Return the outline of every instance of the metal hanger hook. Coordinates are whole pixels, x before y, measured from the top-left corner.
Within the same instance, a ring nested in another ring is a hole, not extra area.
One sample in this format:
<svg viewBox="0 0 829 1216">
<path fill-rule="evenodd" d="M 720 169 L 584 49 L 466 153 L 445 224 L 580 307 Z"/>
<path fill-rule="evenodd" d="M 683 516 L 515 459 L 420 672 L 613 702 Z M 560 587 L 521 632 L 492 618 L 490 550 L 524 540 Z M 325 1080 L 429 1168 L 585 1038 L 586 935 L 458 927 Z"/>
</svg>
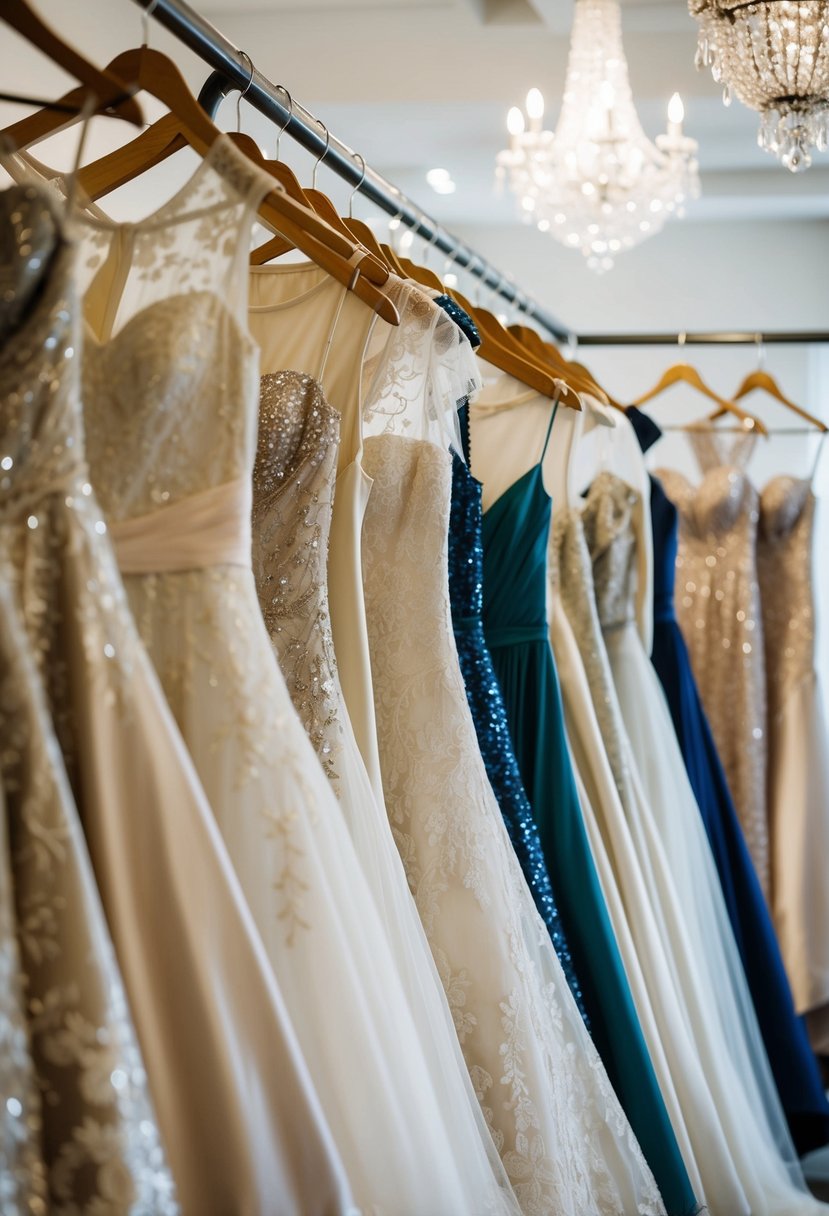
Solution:
<svg viewBox="0 0 829 1216">
<path fill-rule="evenodd" d="M 250 69 L 250 75 L 245 87 L 238 92 L 236 103 L 236 127 L 237 133 L 241 133 L 241 102 L 248 92 L 252 84 L 255 71 L 253 62 L 248 53 L 242 50 L 240 53 L 248 62 Z"/>
<path fill-rule="evenodd" d="M 766 349 L 762 333 L 759 332 L 755 334 L 755 343 L 757 352 L 758 370 L 763 370 L 765 364 L 766 354 Z"/>
<path fill-rule="evenodd" d="M 318 168 L 325 158 L 329 150 L 331 137 L 330 132 L 324 122 L 318 118 L 314 120 L 324 129 L 326 136 L 326 140 L 324 149 L 314 165 L 312 176 L 312 189 L 316 189 Z"/>
<path fill-rule="evenodd" d="M 142 25 L 142 41 L 141 45 L 144 49 L 149 46 L 150 19 L 153 13 L 158 6 L 159 0 L 151 0 L 142 11 L 141 17 Z"/>
<path fill-rule="evenodd" d="M 440 227 L 438 223 L 429 217 L 426 217 L 432 226 L 432 235 L 426 243 L 423 253 L 424 265 L 428 265 L 428 258 L 430 250 L 436 246 L 440 236 Z"/>
<path fill-rule="evenodd" d="M 350 194 L 348 206 L 348 215 L 349 219 L 353 219 L 353 203 L 355 195 L 359 192 L 362 185 L 366 177 L 367 167 L 364 157 L 359 153 L 354 153 L 354 157 L 360 161 L 362 166 L 362 175 Z"/>
<path fill-rule="evenodd" d="M 678 334 L 677 339 L 678 344 L 681 348 L 686 345 L 687 335 L 687 331 L 682 331 Z"/>
<path fill-rule="evenodd" d="M 288 115 L 284 123 L 278 132 L 275 151 L 275 160 L 279 160 L 281 138 L 287 129 L 293 117 L 293 103 L 291 94 L 283 85 L 278 85 L 277 88 L 284 93 L 288 100 Z"/>
</svg>

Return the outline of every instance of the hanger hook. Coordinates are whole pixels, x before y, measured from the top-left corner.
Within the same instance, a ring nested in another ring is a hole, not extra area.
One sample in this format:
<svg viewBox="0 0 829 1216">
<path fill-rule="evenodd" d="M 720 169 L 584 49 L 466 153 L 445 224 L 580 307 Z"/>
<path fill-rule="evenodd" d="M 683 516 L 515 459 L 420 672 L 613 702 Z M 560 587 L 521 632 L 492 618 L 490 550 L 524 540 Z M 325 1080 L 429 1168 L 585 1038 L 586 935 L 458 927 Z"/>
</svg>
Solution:
<svg viewBox="0 0 829 1216">
<path fill-rule="evenodd" d="M 149 47 L 150 18 L 158 5 L 159 0 L 149 0 L 149 2 L 142 12 L 141 18 L 142 22 L 142 49 Z"/>
<path fill-rule="evenodd" d="M 360 161 L 362 166 L 362 171 L 360 179 L 354 187 L 349 197 L 348 212 L 349 219 L 353 219 L 353 203 L 355 195 L 359 192 L 362 185 L 366 177 L 367 169 L 366 162 L 363 156 L 359 153 L 354 153 L 354 157 Z"/>
<path fill-rule="evenodd" d="M 678 344 L 681 348 L 686 345 L 687 335 L 687 331 L 682 331 L 678 334 L 677 339 Z"/>
<path fill-rule="evenodd" d="M 755 342 L 757 351 L 758 369 L 761 370 L 764 368 L 766 352 L 762 333 L 758 331 L 755 335 Z"/>
<path fill-rule="evenodd" d="M 247 94 L 252 84 L 255 71 L 253 61 L 247 52 L 243 50 L 239 52 L 248 61 L 250 72 L 248 80 L 244 88 L 238 91 L 236 103 L 236 127 L 237 133 L 241 133 L 241 103 L 243 99 Z"/>
<path fill-rule="evenodd" d="M 288 98 L 288 114 L 286 120 L 278 132 L 275 151 L 275 160 L 279 160 L 281 138 L 289 126 L 293 116 L 293 105 L 291 93 L 282 85 L 277 85 L 277 88 Z"/>
<path fill-rule="evenodd" d="M 330 132 L 325 123 L 318 118 L 314 120 L 320 125 L 325 132 L 326 138 L 324 150 L 318 158 L 314 166 L 312 176 L 312 189 L 316 189 L 318 168 L 325 158 L 329 150 L 331 137 Z"/>
<path fill-rule="evenodd" d="M 428 259 L 430 250 L 435 247 L 440 236 L 440 225 L 433 219 L 429 216 L 425 217 L 432 226 L 432 234 L 426 243 L 423 253 L 424 265 L 428 265 Z"/>
</svg>

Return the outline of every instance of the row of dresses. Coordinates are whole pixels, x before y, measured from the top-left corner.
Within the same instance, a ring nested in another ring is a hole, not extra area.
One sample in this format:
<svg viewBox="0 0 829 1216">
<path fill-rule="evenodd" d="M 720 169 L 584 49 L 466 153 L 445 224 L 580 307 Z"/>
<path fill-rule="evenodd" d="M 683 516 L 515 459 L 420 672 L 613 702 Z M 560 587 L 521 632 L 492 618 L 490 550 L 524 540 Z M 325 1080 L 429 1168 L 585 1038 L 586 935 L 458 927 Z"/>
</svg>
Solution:
<svg viewBox="0 0 829 1216">
<path fill-rule="evenodd" d="M 824 1053 L 829 1049 L 829 889 L 826 861 L 829 838 L 829 765 L 826 746 L 827 733 L 814 659 L 815 620 L 812 567 L 815 502 L 811 477 L 776 476 L 758 494 L 747 472 L 757 439 L 751 434 L 733 436 L 699 432 L 690 436 L 703 479 L 696 488 L 675 471 L 659 471 L 660 493 L 680 516 L 675 571 L 678 617 L 722 768 L 714 780 L 728 787 L 714 795 L 730 809 L 733 801 L 763 894 L 771 910 L 798 1011 L 806 1015 L 814 1047 Z"/>
<path fill-rule="evenodd" d="M 470 319 L 409 281 L 388 282 L 401 322 L 393 328 L 310 262 L 247 269 L 255 212 L 274 183 L 222 136 L 176 195 L 139 223 L 120 224 L 31 157 L 10 158 L 0 335 L 0 549 L 3 614 L 0 1040 L 0 1190 L 3 1212 L 344 1216 L 664 1216 L 795 1216 L 824 1210 L 804 1188 L 702 819 L 646 649 L 652 541 L 640 456 L 631 483 L 604 467 L 578 502 L 569 484 L 581 416 L 529 395 L 475 358 Z M 819 1093 L 807 1114 L 829 1140 L 829 1110 Z M 629 424 L 613 450 L 638 452 Z"/>
</svg>

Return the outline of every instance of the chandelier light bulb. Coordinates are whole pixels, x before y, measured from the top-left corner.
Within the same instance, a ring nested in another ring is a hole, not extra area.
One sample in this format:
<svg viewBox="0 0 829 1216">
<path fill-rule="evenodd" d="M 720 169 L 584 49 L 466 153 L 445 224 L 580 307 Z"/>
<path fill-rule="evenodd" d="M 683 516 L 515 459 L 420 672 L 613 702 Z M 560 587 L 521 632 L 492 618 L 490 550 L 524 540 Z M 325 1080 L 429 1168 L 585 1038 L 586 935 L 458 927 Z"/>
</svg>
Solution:
<svg viewBox="0 0 829 1216">
<path fill-rule="evenodd" d="M 670 99 L 668 106 L 668 111 L 669 131 L 673 133 L 673 127 L 677 128 L 677 134 L 681 130 L 681 126 L 685 116 L 685 108 L 679 93 L 675 92 Z"/>
<path fill-rule="evenodd" d="M 512 136 L 516 136 L 522 134 L 525 128 L 525 122 L 523 113 L 516 105 L 510 108 L 507 117 L 507 127 L 508 133 Z"/>
<path fill-rule="evenodd" d="M 542 94 L 538 88 L 532 87 L 527 94 L 525 103 L 527 113 L 530 119 L 540 120 L 543 116 L 544 112 L 544 99 Z"/>
</svg>

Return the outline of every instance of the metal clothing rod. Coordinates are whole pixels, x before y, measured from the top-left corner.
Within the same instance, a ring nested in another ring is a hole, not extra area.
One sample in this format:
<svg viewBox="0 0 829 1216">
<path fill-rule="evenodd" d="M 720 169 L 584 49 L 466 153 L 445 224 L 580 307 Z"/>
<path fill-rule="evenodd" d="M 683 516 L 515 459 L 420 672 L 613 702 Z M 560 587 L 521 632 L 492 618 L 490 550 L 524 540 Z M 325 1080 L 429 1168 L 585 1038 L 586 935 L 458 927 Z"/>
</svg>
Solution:
<svg viewBox="0 0 829 1216">
<path fill-rule="evenodd" d="M 359 192 L 389 215 L 395 217 L 480 280 L 483 284 L 561 341 L 566 341 L 572 336 L 565 325 L 525 293 L 481 255 L 448 232 L 389 181 L 365 164 L 360 155 L 327 131 L 326 127 L 288 93 L 261 74 L 244 51 L 237 47 L 183 0 L 134 0 L 214 69 L 199 96 L 202 103 L 213 115 L 223 97 L 231 91 L 243 91 L 246 100 L 309 151 L 323 158 L 325 166 L 356 187 Z"/>
<path fill-rule="evenodd" d="M 596 334 L 578 335 L 578 346 L 637 346 L 732 345 L 800 344 L 829 344 L 829 331 L 778 331 L 766 332 L 717 331 L 705 332 L 634 334 Z"/>
</svg>

